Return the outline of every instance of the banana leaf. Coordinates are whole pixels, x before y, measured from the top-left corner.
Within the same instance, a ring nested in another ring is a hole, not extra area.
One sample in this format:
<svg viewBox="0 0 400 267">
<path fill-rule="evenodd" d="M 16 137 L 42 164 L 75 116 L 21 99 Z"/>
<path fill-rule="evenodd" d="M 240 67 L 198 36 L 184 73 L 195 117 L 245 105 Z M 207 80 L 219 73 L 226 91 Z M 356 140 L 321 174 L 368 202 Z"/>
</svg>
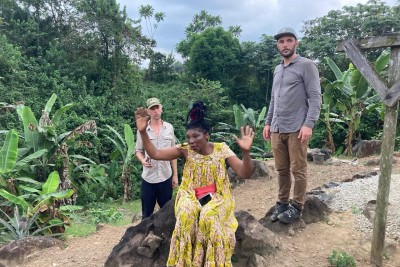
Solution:
<svg viewBox="0 0 400 267">
<path fill-rule="evenodd" d="M 24 210 L 28 210 L 29 208 L 29 204 L 22 198 L 14 195 L 3 189 L 0 189 L 0 196 L 1 196 L 11 202 L 22 207 Z"/>
<path fill-rule="evenodd" d="M 18 153 L 18 135 L 16 131 L 12 130 L 8 132 L 6 136 L 5 141 L 0 151 L 0 174 L 7 173 L 11 171 L 14 167 L 17 159 Z"/>
<path fill-rule="evenodd" d="M 58 125 L 59 122 L 62 115 L 68 110 L 75 105 L 72 103 L 71 103 L 64 105 L 64 106 L 57 110 L 52 118 L 52 120 L 51 120 L 54 125 Z"/>
<path fill-rule="evenodd" d="M 16 162 L 15 167 L 16 170 L 20 169 L 20 168 L 28 163 L 33 160 L 40 157 L 46 153 L 47 151 L 46 149 L 42 149 L 42 150 L 37 151 L 22 159 Z"/>
<path fill-rule="evenodd" d="M 59 185 L 59 175 L 57 171 L 53 171 L 48 177 L 46 181 L 43 185 L 42 188 L 41 195 L 43 195 L 51 193 L 56 192 Z"/>
</svg>

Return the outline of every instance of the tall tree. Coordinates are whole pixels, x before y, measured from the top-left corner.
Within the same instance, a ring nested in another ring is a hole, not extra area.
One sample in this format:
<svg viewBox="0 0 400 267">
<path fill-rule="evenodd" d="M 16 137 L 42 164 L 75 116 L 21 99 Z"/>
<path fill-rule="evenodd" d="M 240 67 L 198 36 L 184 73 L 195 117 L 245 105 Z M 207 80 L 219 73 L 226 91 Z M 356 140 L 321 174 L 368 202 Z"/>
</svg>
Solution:
<svg viewBox="0 0 400 267">
<path fill-rule="evenodd" d="M 386 2 L 379 0 L 370 0 L 365 4 L 358 4 L 355 6 L 345 6 L 340 10 L 335 10 L 329 11 L 327 15 L 312 20 L 306 21 L 303 28 L 304 36 L 301 40 L 302 44 L 298 49 L 308 57 L 323 62 L 324 57 L 330 57 L 342 69 L 346 68 L 350 62 L 345 58 L 344 53 L 335 53 L 336 45 L 337 40 L 352 38 L 358 38 L 374 36 L 378 36 L 400 31 L 400 14 L 399 3 L 393 7 L 389 6 Z M 333 79 L 329 67 L 325 65 L 320 65 L 321 76 Z M 381 51 L 372 50 L 367 53 L 368 59 L 373 59 L 377 57 Z"/>
<path fill-rule="evenodd" d="M 276 49 L 276 42 L 272 36 L 262 35 L 260 43 L 250 42 L 243 42 L 241 45 L 242 49 L 241 60 L 241 66 L 238 70 L 234 84 L 235 88 L 234 93 L 236 95 L 236 99 L 241 100 L 241 103 L 245 105 L 256 109 L 260 109 L 268 104 L 271 93 L 273 74 L 274 69 L 280 60 L 280 56 Z"/>
<path fill-rule="evenodd" d="M 203 10 L 198 14 L 196 14 L 193 18 L 192 22 L 186 27 L 185 31 L 186 39 L 185 39 L 178 43 L 177 47 L 177 51 L 182 54 L 182 58 L 188 58 L 189 56 L 193 40 L 191 38 L 196 35 L 200 34 L 208 28 L 213 27 L 220 27 L 222 23 L 222 20 L 220 16 L 214 16 L 210 14 L 207 11 Z M 239 37 L 241 30 L 240 26 L 230 26 L 228 31 L 232 33 L 234 37 Z"/>
<path fill-rule="evenodd" d="M 79 51 L 76 51 L 75 56 L 78 61 L 81 56 L 79 52 L 83 52 L 88 57 L 94 54 L 97 61 L 95 71 L 91 74 L 94 80 L 101 80 L 105 81 L 109 88 L 116 88 L 118 81 L 124 76 L 122 75 L 130 60 L 134 63 L 138 63 L 148 55 L 154 43 L 146 37 L 142 35 L 139 22 L 128 18 L 125 7 L 121 12 L 119 4 L 114 0 L 92 0 L 88 1 L 77 2 L 76 7 L 79 13 L 74 22 L 77 28 L 75 43 L 72 47 L 77 47 Z M 104 88 L 101 88 L 99 93 L 104 92 Z"/>
<path fill-rule="evenodd" d="M 203 78 L 214 81 L 221 81 L 222 84 L 228 84 L 232 81 L 232 76 L 236 71 L 239 65 L 239 58 L 241 50 L 239 40 L 233 36 L 231 32 L 225 30 L 221 27 L 209 27 L 200 34 L 192 35 L 189 53 L 189 58 L 187 62 L 188 71 L 195 79 L 199 78 Z"/>
</svg>

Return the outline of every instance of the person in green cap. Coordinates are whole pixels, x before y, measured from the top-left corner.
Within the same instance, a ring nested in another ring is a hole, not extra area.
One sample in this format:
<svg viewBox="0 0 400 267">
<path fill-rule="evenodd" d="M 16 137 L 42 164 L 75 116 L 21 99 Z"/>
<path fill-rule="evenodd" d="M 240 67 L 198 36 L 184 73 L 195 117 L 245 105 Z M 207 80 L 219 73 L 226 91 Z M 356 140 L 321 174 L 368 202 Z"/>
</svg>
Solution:
<svg viewBox="0 0 400 267">
<path fill-rule="evenodd" d="M 143 167 L 141 183 L 142 220 L 150 216 L 154 211 L 156 203 L 157 203 L 161 209 L 168 201 L 172 199 L 172 194 L 173 190 L 178 184 L 178 180 L 177 163 L 176 159 L 169 161 L 160 161 L 151 159 L 143 147 L 143 144 L 141 136 L 138 131 L 137 135 L 136 148 L 136 155 Z M 162 111 L 162 105 L 158 98 L 150 98 L 146 101 L 148 114 L 150 118 L 146 127 L 146 131 L 151 141 L 155 147 L 160 149 L 175 146 L 175 141 L 174 128 L 170 123 L 166 122 L 161 119 Z"/>
</svg>

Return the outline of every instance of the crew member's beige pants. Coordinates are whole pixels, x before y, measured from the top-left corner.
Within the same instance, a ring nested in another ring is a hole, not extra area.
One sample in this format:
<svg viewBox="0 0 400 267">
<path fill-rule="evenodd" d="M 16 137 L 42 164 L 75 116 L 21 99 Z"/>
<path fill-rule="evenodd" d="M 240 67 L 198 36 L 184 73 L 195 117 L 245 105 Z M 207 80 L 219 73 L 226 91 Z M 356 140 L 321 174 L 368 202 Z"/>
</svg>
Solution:
<svg viewBox="0 0 400 267">
<path fill-rule="evenodd" d="M 300 138 L 298 138 L 299 132 L 293 133 L 271 133 L 271 141 L 275 162 L 275 166 L 278 172 L 278 181 L 279 185 L 278 200 L 282 203 L 288 203 L 290 199 L 290 193 L 292 181 L 291 178 L 291 172 L 294 177 L 294 189 L 292 202 L 302 209 L 305 201 L 307 182 L 307 150 L 308 142 L 302 143 Z"/>
</svg>

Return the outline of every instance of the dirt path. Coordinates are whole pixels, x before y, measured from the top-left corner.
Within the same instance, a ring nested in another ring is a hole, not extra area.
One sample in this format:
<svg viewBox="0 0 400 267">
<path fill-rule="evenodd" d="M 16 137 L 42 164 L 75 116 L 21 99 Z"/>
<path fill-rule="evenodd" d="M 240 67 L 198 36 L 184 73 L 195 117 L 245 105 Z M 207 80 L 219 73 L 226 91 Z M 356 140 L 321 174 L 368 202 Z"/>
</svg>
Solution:
<svg viewBox="0 0 400 267">
<path fill-rule="evenodd" d="M 275 255 L 270 258 L 270 266 L 277 267 L 308 267 L 312 266 L 319 267 L 330 266 L 327 259 L 333 250 L 343 251 L 352 256 L 356 261 L 357 267 L 367 267 L 372 266 L 369 262 L 370 239 L 363 233 L 357 231 L 353 226 L 355 217 L 350 213 L 331 213 L 327 221 L 309 225 L 303 231 L 290 235 L 281 235 L 282 249 Z M 85 238 L 73 238 L 66 241 L 66 249 L 51 248 L 33 255 L 26 267 L 52 267 L 57 266 L 68 267 L 83 266 L 88 267 L 103 266 L 108 256 L 125 232 L 128 226 L 116 227 L 105 225 L 96 233 Z M 262 218 L 270 207 L 275 203 L 277 190 L 276 179 L 270 180 L 249 180 L 234 190 L 236 205 L 236 210 L 243 210 L 247 211 L 258 219 Z M 310 164 L 309 169 L 309 180 L 308 191 L 328 182 L 339 182 L 352 177 L 355 174 L 376 169 L 377 166 L 370 167 L 363 164 L 371 158 L 361 160 L 357 166 L 347 163 L 343 163 L 337 166 L 327 165 L 322 166 Z M 397 252 L 392 252 L 390 256 L 384 260 L 384 267 L 400 267 L 400 240 L 391 242 L 391 249 L 397 248 Z M 400 163 L 394 165 L 393 173 L 399 173 Z"/>
<path fill-rule="evenodd" d="M 105 225 L 95 233 L 87 237 L 81 238 L 74 238 L 68 239 L 65 243 L 66 248 L 62 250 L 58 248 L 51 248 L 44 250 L 32 255 L 28 264 L 22 265 L 28 267 L 94 267 L 103 266 L 113 248 L 119 241 L 124 234 L 126 230 L 130 225 L 118 227 L 107 225 Z"/>
</svg>

